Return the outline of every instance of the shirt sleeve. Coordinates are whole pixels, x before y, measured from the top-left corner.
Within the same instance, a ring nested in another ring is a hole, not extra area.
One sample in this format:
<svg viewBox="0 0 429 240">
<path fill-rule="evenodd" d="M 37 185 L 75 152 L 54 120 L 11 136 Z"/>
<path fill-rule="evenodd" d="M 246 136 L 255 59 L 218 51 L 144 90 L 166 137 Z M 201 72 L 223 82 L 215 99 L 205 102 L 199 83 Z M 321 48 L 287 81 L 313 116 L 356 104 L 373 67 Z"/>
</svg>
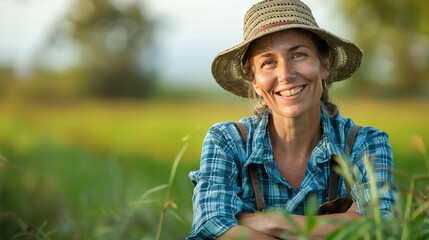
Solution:
<svg viewBox="0 0 429 240">
<path fill-rule="evenodd" d="M 371 208 L 371 198 L 367 170 L 364 163 L 364 158 L 368 159 L 374 173 L 377 190 L 380 209 L 383 218 L 386 219 L 391 216 L 391 212 L 395 202 L 395 194 L 397 190 L 393 182 L 393 175 L 391 170 L 393 169 L 393 159 L 392 150 L 389 143 L 387 134 L 372 127 L 363 127 L 359 133 L 355 141 L 354 150 L 351 157 L 355 156 L 354 161 L 359 172 L 359 177 L 358 181 L 360 184 L 354 186 L 352 194 L 357 206 L 357 212 L 360 214 L 368 214 L 368 209 Z"/>
<path fill-rule="evenodd" d="M 209 131 L 205 138 L 202 149 L 202 153 L 200 166 L 200 170 L 190 173 L 190 177 L 195 186 L 193 198 L 193 222 L 191 235 L 186 239 L 215 239 L 229 229 L 237 224 L 236 216 L 241 213 L 243 202 L 238 196 L 241 191 L 241 187 L 239 187 L 238 182 L 239 169 L 235 160 L 237 159 L 232 138 L 227 132 L 227 127 L 223 125 L 215 125 Z"/>
</svg>

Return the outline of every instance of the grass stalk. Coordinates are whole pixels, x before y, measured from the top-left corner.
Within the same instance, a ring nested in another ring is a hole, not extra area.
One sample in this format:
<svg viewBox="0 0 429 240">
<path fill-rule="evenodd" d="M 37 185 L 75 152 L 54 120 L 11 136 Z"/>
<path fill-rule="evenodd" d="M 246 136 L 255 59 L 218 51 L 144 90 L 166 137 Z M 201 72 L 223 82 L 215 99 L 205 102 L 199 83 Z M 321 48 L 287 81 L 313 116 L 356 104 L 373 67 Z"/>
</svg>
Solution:
<svg viewBox="0 0 429 240">
<path fill-rule="evenodd" d="M 189 136 L 185 136 L 182 140 L 182 145 L 173 163 L 172 170 L 171 168 L 170 176 L 167 189 L 163 206 L 158 225 L 156 237 L 156 240 L 159 240 L 160 235 L 164 218 L 166 212 L 168 207 L 171 206 L 174 208 L 178 207 L 177 206 L 174 202 L 170 200 L 170 194 L 176 173 L 179 163 L 182 158 L 184 153 L 188 147 L 190 138 Z"/>
<path fill-rule="evenodd" d="M 409 239 L 408 238 L 408 228 L 410 221 L 411 210 L 412 204 L 413 194 L 415 186 L 415 180 L 413 179 L 411 179 L 410 185 L 410 189 L 407 194 L 407 198 L 405 208 L 404 218 L 404 222 L 401 236 L 401 240 Z"/>
<path fill-rule="evenodd" d="M 368 157 L 364 157 L 364 164 L 367 171 L 367 176 L 370 189 L 371 206 L 373 207 L 374 219 L 376 227 L 376 239 L 381 240 L 383 239 L 383 232 L 381 216 L 378 196 L 378 192 L 376 184 L 376 177 L 375 173 L 374 173 Z"/>
</svg>

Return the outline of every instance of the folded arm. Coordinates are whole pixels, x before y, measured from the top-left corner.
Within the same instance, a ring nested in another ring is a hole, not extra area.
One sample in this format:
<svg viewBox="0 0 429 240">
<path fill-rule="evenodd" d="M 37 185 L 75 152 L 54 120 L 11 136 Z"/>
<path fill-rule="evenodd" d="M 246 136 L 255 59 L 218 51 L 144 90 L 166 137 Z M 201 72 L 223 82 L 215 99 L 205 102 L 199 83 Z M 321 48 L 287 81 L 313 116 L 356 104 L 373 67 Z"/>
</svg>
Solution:
<svg viewBox="0 0 429 240">
<path fill-rule="evenodd" d="M 246 239 L 281 239 L 287 233 L 291 233 L 291 239 L 297 238 L 297 232 L 293 224 L 288 221 L 281 213 L 270 212 L 272 213 L 242 213 L 238 219 L 239 225 L 232 228 L 225 232 L 219 239 L 232 239 L 241 235 L 241 231 L 246 231 Z M 356 213 L 356 206 L 354 203 L 349 210 L 344 213 L 316 216 L 316 218 L 321 218 L 329 220 L 343 219 L 350 220 L 358 219 L 362 216 Z M 327 225 L 318 225 L 311 233 L 313 239 L 324 239 L 330 233 L 342 225 L 340 224 L 333 224 Z M 291 215 L 292 219 L 302 231 L 305 231 L 308 217 L 299 215 Z"/>
</svg>

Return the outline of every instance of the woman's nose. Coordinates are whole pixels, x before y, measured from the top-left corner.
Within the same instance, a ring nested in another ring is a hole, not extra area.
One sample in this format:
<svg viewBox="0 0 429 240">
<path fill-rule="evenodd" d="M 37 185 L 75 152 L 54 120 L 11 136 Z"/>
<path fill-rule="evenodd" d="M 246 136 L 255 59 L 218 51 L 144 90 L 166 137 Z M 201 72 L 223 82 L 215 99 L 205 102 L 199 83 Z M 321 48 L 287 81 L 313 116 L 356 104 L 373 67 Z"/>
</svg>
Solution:
<svg viewBox="0 0 429 240">
<path fill-rule="evenodd" d="M 295 71 L 292 64 L 285 60 L 286 61 L 281 61 L 281 64 L 279 64 L 278 69 L 278 80 L 281 82 L 286 82 L 284 83 L 291 82 L 295 77 Z"/>
</svg>

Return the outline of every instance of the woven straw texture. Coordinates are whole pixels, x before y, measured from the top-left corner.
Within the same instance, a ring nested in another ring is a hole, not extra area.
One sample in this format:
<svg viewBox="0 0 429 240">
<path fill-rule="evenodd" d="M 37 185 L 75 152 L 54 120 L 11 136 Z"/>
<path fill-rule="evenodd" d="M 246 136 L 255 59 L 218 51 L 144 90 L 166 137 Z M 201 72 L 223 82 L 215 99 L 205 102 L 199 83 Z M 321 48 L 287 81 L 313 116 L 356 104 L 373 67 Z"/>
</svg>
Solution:
<svg viewBox="0 0 429 240">
<path fill-rule="evenodd" d="M 329 77 L 326 81 L 330 83 L 346 79 L 350 77 L 359 67 L 361 63 L 362 51 L 358 46 L 323 29 L 319 28 L 308 6 L 298 0 L 265 0 L 256 4 L 249 9 L 245 16 L 244 21 L 243 35 L 244 41 L 238 45 L 218 54 L 215 58 L 212 64 L 212 74 L 218 84 L 226 90 L 236 95 L 243 97 L 248 97 L 251 84 L 250 80 L 246 79 L 242 67 L 243 57 L 250 43 L 256 39 L 268 34 L 288 29 L 298 28 L 313 32 L 326 41 L 330 47 L 331 54 L 330 61 L 330 73 Z"/>
</svg>

